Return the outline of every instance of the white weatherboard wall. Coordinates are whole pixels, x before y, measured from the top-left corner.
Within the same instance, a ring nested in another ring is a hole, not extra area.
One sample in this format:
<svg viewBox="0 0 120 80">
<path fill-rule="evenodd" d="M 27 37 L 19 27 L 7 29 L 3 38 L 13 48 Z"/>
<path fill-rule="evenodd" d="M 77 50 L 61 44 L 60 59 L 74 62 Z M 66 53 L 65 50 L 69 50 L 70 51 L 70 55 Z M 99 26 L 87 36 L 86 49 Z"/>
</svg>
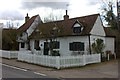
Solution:
<svg viewBox="0 0 120 80">
<path fill-rule="evenodd" d="M 92 35 L 90 36 L 91 46 L 93 42 L 94 43 L 97 39 L 102 39 L 104 42 L 105 45 L 105 37 L 104 36 L 100 36 Z"/>
<path fill-rule="evenodd" d="M 67 37 L 59 37 L 58 36 L 57 41 L 60 42 L 60 48 L 56 50 L 60 50 L 59 51 L 62 57 L 63 56 L 72 56 L 70 55 L 74 52 L 72 51 L 70 51 L 69 48 L 69 43 L 76 42 L 83 42 L 84 44 L 84 49 L 86 53 L 88 47 L 88 43 L 89 39 L 88 41 L 88 36 L 71 36 Z M 40 46 L 42 54 L 43 54 L 44 50 L 43 52 L 44 47 L 44 44 L 45 40 L 40 40 Z M 42 43 L 42 47 L 41 45 Z"/>
<path fill-rule="evenodd" d="M 88 37 L 86 36 L 71 36 L 69 37 L 62 37 L 57 39 L 59 42 L 60 40 L 60 52 L 61 56 L 70 56 L 73 52 L 74 51 L 70 51 L 69 47 L 70 45 L 68 44 L 75 42 L 83 42 L 84 44 L 85 53 L 88 46 L 87 45 L 88 41 Z"/>
<path fill-rule="evenodd" d="M 30 36 L 37 26 L 38 25 L 42 22 L 41 21 L 40 16 L 37 16 L 33 23 L 31 25 L 27 30 L 27 31 L 22 33 L 22 37 L 21 38 L 23 41 L 19 40 L 18 41 L 22 42 L 27 41 L 27 37 Z M 28 45 L 29 44 L 25 43 L 25 48 L 21 48 L 21 43 L 19 43 L 19 50 L 27 50 L 28 49 Z M 31 45 L 32 49 L 34 49 L 34 45 Z M 33 43 L 31 42 L 31 44 L 35 44 Z M 20 37 L 18 38 L 20 39 Z M 33 42 L 34 42 L 34 41 L 33 40 Z"/>
<path fill-rule="evenodd" d="M 113 53 L 111 54 L 114 54 L 114 50 L 115 44 L 114 46 L 115 40 L 113 37 L 106 37 L 105 40 L 106 43 L 105 44 L 106 47 L 105 50 L 109 50 Z"/>
<path fill-rule="evenodd" d="M 27 30 L 27 31 L 22 33 L 22 37 L 21 37 L 23 41 L 26 41 L 28 36 L 30 36 L 37 26 L 39 24 L 40 24 L 41 21 L 39 16 L 37 16 L 33 23 L 31 25 Z"/>
<path fill-rule="evenodd" d="M 39 25 L 41 21 L 40 16 L 37 16 L 33 23 L 31 25 L 28 29 L 27 32 L 28 36 L 30 36 L 37 26 L 38 25 Z"/>
<path fill-rule="evenodd" d="M 28 49 L 28 44 L 26 42 L 24 48 L 21 48 L 21 43 L 19 43 L 19 49 L 20 51 L 24 51 Z"/>
<path fill-rule="evenodd" d="M 94 25 L 92 30 L 91 30 L 90 34 L 95 35 L 105 36 L 105 33 L 104 28 L 101 21 L 100 17 L 99 15 Z"/>
</svg>

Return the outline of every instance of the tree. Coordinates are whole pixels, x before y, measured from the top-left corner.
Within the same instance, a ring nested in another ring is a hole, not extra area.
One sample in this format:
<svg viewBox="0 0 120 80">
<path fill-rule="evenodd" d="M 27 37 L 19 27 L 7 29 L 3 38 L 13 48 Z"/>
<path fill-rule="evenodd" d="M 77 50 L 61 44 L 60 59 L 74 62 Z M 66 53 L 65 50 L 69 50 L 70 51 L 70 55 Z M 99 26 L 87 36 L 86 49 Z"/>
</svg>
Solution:
<svg viewBox="0 0 120 80">
<path fill-rule="evenodd" d="M 56 23 L 53 21 L 60 20 L 62 19 L 61 15 L 62 16 L 61 14 L 57 15 L 55 15 L 52 13 L 51 13 L 46 17 L 44 18 L 44 22 L 47 23 L 47 22 L 51 24 L 50 25 L 46 26 L 50 29 L 47 29 L 47 32 L 46 29 L 46 27 L 40 28 L 42 29 L 39 29 L 38 33 L 39 31 L 43 38 L 44 37 L 46 40 L 46 44 L 48 47 L 46 49 L 47 51 L 50 50 L 50 55 L 54 55 L 53 47 L 54 45 L 54 40 L 58 37 L 59 33 L 61 33 L 63 30 L 62 25 L 59 25 L 58 27 L 57 23 Z M 50 42 L 51 43 L 48 43 L 48 39 Z M 50 27 L 48 27 L 48 26 L 49 26 Z"/>
<path fill-rule="evenodd" d="M 2 32 L 2 49 L 5 50 L 17 50 L 18 48 L 18 43 L 16 42 L 17 38 L 17 30 L 15 29 L 10 28 L 6 29 L 3 29 Z"/>
<path fill-rule="evenodd" d="M 92 44 L 92 49 L 93 53 L 101 53 L 102 54 L 105 47 L 105 45 L 102 39 L 98 39 L 93 43 Z"/>
<path fill-rule="evenodd" d="M 113 3 L 115 2 L 111 1 L 107 1 L 105 0 L 103 3 L 101 10 L 102 9 L 103 10 L 102 14 L 103 18 L 103 21 L 105 21 L 107 26 L 109 26 L 113 28 L 114 29 L 118 29 L 117 24 L 117 18 L 113 12 L 113 7 L 114 7 Z M 106 2 L 105 3 L 105 1 L 106 1 Z"/>
<path fill-rule="evenodd" d="M 42 28 L 41 32 L 43 32 L 41 34 L 46 40 L 48 48 L 50 51 L 50 55 L 53 55 L 54 54 L 53 49 L 55 39 L 58 37 L 59 33 L 61 33 L 62 29 L 63 31 L 62 27 L 57 25 L 56 23 L 52 22 L 50 23 L 53 25 L 48 25 L 51 27 L 46 31 L 45 29 L 45 32 Z M 48 43 L 48 39 L 50 42 L 51 43 Z"/>
<path fill-rule="evenodd" d="M 60 20 L 62 19 L 62 15 L 60 13 L 59 15 L 55 15 L 52 13 L 50 13 L 46 18 L 45 16 L 43 21 L 46 23 L 47 22 L 51 22 L 55 21 Z"/>
<path fill-rule="evenodd" d="M 39 40 L 40 38 L 44 38 L 46 41 L 46 45 L 49 47 L 46 47 L 47 52 L 49 50 L 50 51 L 50 55 L 53 55 L 54 53 L 53 49 L 54 47 L 54 42 L 58 41 L 57 40 L 56 38 L 61 34 L 62 34 L 63 30 L 63 26 L 62 28 L 63 25 L 60 23 L 56 21 L 52 21 L 51 19 L 51 22 L 48 22 L 44 24 L 39 25 L 36 29 L 35 31 L 35 35 L 39 34 L 37 35 L 39 36 L 35 36 L 34 38 Z"/>
</svg>

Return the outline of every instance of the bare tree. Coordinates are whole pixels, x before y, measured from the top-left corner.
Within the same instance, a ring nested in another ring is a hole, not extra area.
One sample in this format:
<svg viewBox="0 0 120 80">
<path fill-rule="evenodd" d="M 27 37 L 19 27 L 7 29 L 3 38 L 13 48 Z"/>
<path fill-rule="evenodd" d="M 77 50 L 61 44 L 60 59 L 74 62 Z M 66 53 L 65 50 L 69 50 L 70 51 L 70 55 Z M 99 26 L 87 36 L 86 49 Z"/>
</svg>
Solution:
<svg viewBox="0 0 120 80">
<path fill-rule="evenodd" d="M 103 3 L 101 7 L 102 13 L 102 18 L 103 22 L 106 22 L 106 25 L 111 27 L 115 29 L 119 29 L 117 27 L 117 15 L 116 17 L 113 11 L 114 6 L 115 2 L 112 0 L 102 0 L 102 4 Z"/>
<path fill-rule="evenodd" d="M 43 18 L 45 19 L 43 20 L 46 24 L 46 22 L 51 22 L 59 20 L 62 20 L 62 14 L 59 13 L 58 15 L 54 15 L 53 13 L 49 13 L 51 14 L 47 14 L 49 15 Z"/>
</svg>

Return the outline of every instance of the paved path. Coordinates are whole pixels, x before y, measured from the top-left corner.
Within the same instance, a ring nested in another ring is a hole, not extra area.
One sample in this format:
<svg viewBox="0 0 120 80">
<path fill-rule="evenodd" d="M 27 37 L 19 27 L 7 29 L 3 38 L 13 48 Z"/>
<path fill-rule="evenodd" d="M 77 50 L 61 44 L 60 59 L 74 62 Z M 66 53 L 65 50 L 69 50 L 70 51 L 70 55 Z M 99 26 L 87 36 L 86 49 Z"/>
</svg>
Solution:
<svg viewBox="0 0 120 80">
<path fill-rule="evenodd" d="M 52 68 L 48 68 L 36 65 L 26 63 L 20 62 L 14 59 L 9 59 L 11 60 L 7 59 L 2 59 L 2 63 L 7 64 L 13 66 L 19 67 L 24 69 L 34 71 L 40 73 L 42 73 L 48 76 L 60 78 L 117 78 L 118 76 L 118 61 L 116 60 L 109 61 L 97 64 L 88 65 L 84 67 L 74 68 L 67 69 L 57 70 Z"/>
</svg>

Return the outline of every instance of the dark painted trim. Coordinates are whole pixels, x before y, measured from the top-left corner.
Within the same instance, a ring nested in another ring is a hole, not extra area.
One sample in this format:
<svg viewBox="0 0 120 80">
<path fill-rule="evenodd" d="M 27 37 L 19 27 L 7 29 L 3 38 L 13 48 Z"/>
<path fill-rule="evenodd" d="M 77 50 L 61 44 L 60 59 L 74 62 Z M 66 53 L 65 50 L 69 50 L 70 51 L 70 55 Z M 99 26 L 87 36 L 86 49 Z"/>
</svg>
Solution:
<svg viewBox="0 0 120 80">
<path fill-rule="evenodd" d="M 91 34 L 88 35 L 89 47 L 89 51 L 91 55 L 91 45 L 90 36 Z"/>
</svg>

